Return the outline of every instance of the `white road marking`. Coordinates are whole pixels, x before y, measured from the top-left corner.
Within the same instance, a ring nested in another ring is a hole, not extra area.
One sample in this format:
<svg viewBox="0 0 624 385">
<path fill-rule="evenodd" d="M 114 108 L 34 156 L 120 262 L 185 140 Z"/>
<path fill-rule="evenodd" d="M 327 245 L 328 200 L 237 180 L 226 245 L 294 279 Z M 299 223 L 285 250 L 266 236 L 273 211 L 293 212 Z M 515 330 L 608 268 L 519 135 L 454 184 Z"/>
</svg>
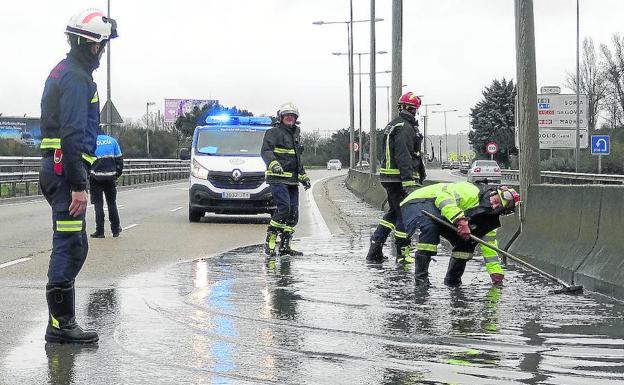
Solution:
<svg viewBox="0 0 624 385">
<path fill-rule="evenodd" d="M 319 232 L 321 236 L 327 237 L 331 237 L 331 232 L 328 227 L 322 215 L 314 198 L 313 193 L 314 186 L 319 182 L 321 182 L 329 178 L 331 178 L 334 176 L 330 176 L 317 180 L 313 182 L 310 189 L 306 192 L 308 201 L 310 202 L 312 219 L 317 226 Z"/>
<path fill-rule="evenodd" d="M 8 267 L 13 265 L 31 260 L 33 258 L 27 257 L 23 258 L 20 258 L 15 260 L 0 264 L 0 269 Z"/>
<path fill-rule="evenodd" d="M 123 231 L 124 229 L 124 231 L 135 227 L 139 225 L 140 224 L 132 224 L 128 226 L 122 228 Z"/>
<path fill-rule="evenodd" d="M 4 207 L 5 206 L 14 206 L 25 205 L 29 204 L 46 202 L 45 199 L 39 199 L 37 200 L 31 200 L 23 202 L 9 203 L 0 203 L 0 206 Z"/>
<path fill-rule="evenodd" d="M 183 208 L 184 207 L 177 207 L 175 208 L 170 210 L 170 212 L 175 212 Z"/>
</svg>

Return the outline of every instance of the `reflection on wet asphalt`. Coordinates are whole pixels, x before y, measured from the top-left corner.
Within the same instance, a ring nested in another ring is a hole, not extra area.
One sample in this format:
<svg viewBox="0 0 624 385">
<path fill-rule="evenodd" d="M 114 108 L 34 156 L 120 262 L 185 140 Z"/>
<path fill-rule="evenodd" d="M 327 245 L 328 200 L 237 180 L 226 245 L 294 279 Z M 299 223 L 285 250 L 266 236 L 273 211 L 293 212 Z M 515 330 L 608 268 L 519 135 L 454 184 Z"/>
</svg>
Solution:
<svg viewBox="0 0 624 385">
<path fill-rule="evenodd" d="M 363 262 L 373 217 L 379 212 L 361 207 L 350 210 L 352 231 L 329 238 L 306 238 L 295 243 L 305 256 L 266 258 L 256 245 L 184 263 L 157 272 L 131 277 L 115 288 L 92 288 L 78 315 L 102 333 L 99 348 L 76 348 L 54 345 L 42 349 L 42 330 L 37 330 L 5 360 L 10 377 L 0 378 L 8 384 L 420 384 L 589 384 L 615 384 L 624 382 L 624 307 L 594 295 L 574 296 L 549 294 L 554 286 L 535 274 L 509 267 L 505 288 L 492 288 L 480 256 L 468 263 L 462 288 L 449 289 L 441 283 L 449 260 L 446 250 L 431 265 L 432 286 L 427 289 L 414 287 L 413 269 L 398 268 L 391 258 L 381 265 L 368 265 Z"/>
</svg>

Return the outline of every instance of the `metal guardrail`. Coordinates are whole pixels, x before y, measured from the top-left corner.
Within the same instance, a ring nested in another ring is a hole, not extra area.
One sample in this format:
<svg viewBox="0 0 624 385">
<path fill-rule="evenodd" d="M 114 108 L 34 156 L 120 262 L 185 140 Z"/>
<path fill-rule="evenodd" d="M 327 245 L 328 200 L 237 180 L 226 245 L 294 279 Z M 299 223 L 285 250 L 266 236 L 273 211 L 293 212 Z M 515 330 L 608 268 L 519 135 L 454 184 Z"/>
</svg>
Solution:
<svg viewBox="0 0 624 385">
<path fill-rule="evenodd" d="M 602 174 L 576 173 L 569 172 L 541 171 L 541 183 L 548 184 L 608 184 L 619 185 L 624 184 L 624 175 Z M 512 182 L 519 183 L 519 170 L 501 170 L 503 180 L 507 182 Z"/>
<path fill-rule="evenodd" d="M 0 157 L 0 199 L 11 197 L 41 195 L 38 179 L 40 157 Z M 172 180 L 178 180 L 188 178 L 190 170 L 188 160 L 168 159 L 124 159 L 124 173 L 118 180 L 118 185 L 123 186 Z"/>
</svg>

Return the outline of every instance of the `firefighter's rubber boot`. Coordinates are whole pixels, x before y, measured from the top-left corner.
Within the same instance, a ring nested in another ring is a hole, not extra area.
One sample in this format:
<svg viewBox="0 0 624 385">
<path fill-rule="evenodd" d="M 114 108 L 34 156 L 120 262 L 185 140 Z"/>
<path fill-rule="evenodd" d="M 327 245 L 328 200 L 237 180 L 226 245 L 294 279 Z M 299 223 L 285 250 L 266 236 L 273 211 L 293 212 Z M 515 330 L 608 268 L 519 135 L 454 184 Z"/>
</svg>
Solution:
<svg viewBox="0 0 624 385">
<path fill-rule="evenodd" d="M 461 278 L 465 270 L 467 260 L 451 257 L 449 263 L 448 269 L 444 280 L 444 284 L 448 286 L 458 286 L 462 284 Z"/>
<path fill-rule="evenodd" d="M 383 248 L 383 241 L 375 240 L 371 238 L 368 253 L 365 259 L 369 262 L 374 262 L 378 263 L 384 261 Z"/>
<path fill-rule="evenodd" d="M 269 227 L 267 231 L 267 233 L 265 243 L 264 251 L 267 256 L 275 256 L 276 254 L 277 240 L 278 232 L 275 228 Z"/>
<path fill-rule="evenodd" d="M 415 268 L 415 284 L 423 286 L 429 286 L 430 282 L 428 276 L 428 270 L 431 259 L 431 255 L 420 252 L 417 252 L 415 256 L 416 267 Z"/>
<path fill-rule="evenodd" d="M 280 241 L 279 254 L 282 255 L 300 256 L 304 254 L 299 251 L 292 249 L 292 242 L 293 232 L 282 232 L 281 234 Z"/>
<path fill-rule="evenodd" d="M 396 251 L 396 261 L 398 265 L 406 266 L 411 265 L 415 262 L 415 258 L 411 254 L 411 244 L 409 240 L 400 239 L 395 243 Z"/>
<path fill-rule="evenodd" d="M 50 343 L 87 344 L 96 343 L 99 339 L 98 335 L 95 331 L 89 330 L 83 330 L 77 323 L 75 319 L 75 293 L 73 284 L 67 285 L 52 285 L 48 284 L 46 287 L 46 296 L 49 312 L 49 320 L 45 336 L 45 340 Z"/>
</svg>

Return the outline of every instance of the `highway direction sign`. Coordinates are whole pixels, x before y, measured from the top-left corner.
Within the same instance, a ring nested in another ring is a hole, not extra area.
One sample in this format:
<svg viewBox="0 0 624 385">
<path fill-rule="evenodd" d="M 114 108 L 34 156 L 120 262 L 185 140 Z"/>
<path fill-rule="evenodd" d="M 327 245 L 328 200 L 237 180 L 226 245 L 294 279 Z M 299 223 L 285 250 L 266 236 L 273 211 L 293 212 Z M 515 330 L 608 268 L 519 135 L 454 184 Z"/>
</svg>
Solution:
<svg viewBox="0 0 624 385">
<path fill-rule="evenodd" d="M 540 129 L 545 128 L 549 129 L 570 128 L 576 128 L 576 116 L 577 112 L 576 105 L 576 94 L 561 94 L 557 95 L 547 94 L 541 94 L 537 96 L 538 106 L 538 125 Z M 580 95 L 580 120 L 579 118 L 580 128 L 587 129 L 587 95 Z"/>
</svg>

